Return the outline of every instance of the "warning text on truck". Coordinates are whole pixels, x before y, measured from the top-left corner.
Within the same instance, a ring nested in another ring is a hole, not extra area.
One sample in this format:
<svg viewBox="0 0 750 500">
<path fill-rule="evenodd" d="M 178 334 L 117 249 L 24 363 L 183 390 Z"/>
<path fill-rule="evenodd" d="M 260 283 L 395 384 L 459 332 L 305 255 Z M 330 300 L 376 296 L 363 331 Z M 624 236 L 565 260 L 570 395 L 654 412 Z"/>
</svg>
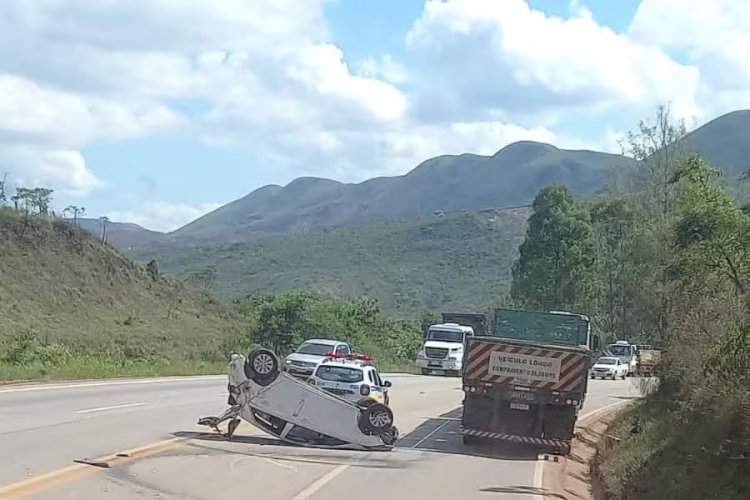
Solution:
<svg viewBox="0 0 750 500">
<path fill-rule="evenodd" d="M 490 356 L 489 371 L 490 375 L 528 379 L 544 382 L 559 382 L 561 362 L 559 358 L 510 353 L 499 351 L 493 351 Z"/>
</svg>

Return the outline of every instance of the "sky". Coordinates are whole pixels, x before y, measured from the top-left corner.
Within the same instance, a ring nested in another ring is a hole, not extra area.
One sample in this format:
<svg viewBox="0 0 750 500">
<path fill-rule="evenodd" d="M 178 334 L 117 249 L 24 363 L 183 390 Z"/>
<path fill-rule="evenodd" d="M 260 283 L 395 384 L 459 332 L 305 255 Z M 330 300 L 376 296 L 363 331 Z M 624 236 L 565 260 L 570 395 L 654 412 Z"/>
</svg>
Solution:
<svg viewBox="0 0 750 500">
<path fill-rule="evenodd" d="M 112 221 L 134 222 L 153 230 L 169 231 L 266 184 L 284 185 L 299 176 L 316 176 L 356 183 L 375 176 L 403 174 L 433 155 L 465 153 L 491 154 L 517 140 L 535 140 L 566 148 L 619 152 L 618 140 L 661 104 L 670 104 L 674 115 L 697 125 L 730 111 L 750 108 L 750 1 L 738 0 L 255 0 L 3 0 L 0 4 L 0 177 L 7 172 L 10 186 L 54 188 L 54 206 L 59 210 L 70 204 L 86 207 L 87 216 L 108 215 Z"/>
</svg>

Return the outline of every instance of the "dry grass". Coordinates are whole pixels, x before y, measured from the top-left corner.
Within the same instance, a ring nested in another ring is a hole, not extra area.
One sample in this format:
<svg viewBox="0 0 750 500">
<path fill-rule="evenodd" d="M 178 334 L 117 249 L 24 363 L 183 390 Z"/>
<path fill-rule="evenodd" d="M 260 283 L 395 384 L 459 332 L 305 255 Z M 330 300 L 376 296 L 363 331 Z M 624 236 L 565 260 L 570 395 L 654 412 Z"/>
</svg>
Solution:
<svg viewBox="0 0 750 500">
<path fill-rule="evenodd" d="M 0 361 L 0 379 L 40 376 L 69 376 L 162 373 L 180 373 L 206 370 L 205 365 L 222 359 L 221 344 L 232 320 L 224 307 L 208 296 L 188 288 L 180 282 L 164 277 L 152 278 L 143 265 L 132 262 L 88 233 L 58 219 L 25 216 L 9 209 L 0 209 Z M 16 361 L 8 360 L 12 350 Z"/>
</svg>

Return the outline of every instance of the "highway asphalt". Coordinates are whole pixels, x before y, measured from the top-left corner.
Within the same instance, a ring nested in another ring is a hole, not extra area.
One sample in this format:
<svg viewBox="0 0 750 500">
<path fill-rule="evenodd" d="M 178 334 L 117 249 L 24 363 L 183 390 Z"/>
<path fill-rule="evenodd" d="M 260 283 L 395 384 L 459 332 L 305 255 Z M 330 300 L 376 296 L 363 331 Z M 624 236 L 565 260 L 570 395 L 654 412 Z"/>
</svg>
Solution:
<svg viewBox="0 0 750 500">
<path fill-rule="evenodd" d="M 267 500 L 347 499 L 354 495 L 359 499 L 469 498 L 526 499 L 542 498 L 541 463 L 536 453 L 522 447 L 474 448 L 464 447 L 457 429 L 462 397 L 458 378 L 393 374 L 385 376 L 393 382 L 391 405 L 402 437 L 392 452 L 366 452 L 309 449 L 285 445 L 244 423 L 231 443 L 196 425 L 198 417 L 217 414 L 226 408 L 226 376 L 8 386 L 0 388 L 0 498 L 88 499 L 99 498 L 219 499 L 256 498 Z M 640 395 L 639 379 L 590 381 L 589 394 L 581 415 Z M 109 468 L 75 464 L 74 460 L 108 457 Z M 123 451 L 127 456 L 112 456 Z"/>
</svg>

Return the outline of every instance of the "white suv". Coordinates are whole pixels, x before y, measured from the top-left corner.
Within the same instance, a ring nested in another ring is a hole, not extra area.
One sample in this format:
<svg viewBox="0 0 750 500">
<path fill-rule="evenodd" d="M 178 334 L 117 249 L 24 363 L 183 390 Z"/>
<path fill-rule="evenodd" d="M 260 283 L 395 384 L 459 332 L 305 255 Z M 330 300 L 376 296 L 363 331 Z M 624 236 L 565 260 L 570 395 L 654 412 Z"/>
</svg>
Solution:
<svg viewBox="0 0 750 500">
<path fill-rule="evenodd" d="M 359 355 L 355 354 L 347 356 L 333 356 L 325 358 L 317 367 L 307 382 L 313 384 L 333 394 L 353 402 L 363 404 L 362 398 L 369 398 L 377 402 L 388 405 L 390 400 L 389 389 L 392 385 L 389 380 L 382 380 L 376 367 L 371 364 L 372 358 L 367 355 Z"/>
<path fill-rule="evenodd" d="M 285 365 L 283 369 L 292 375 L 304 378 L 309 377 L 315 369 L 316 365 L 322 361 L 330 352 L 338 356 L 351 355 L 352 351 L 351 347 L 347 342 L 327 339 L 309 339 L 300 344 L 296 351 L 288 355 L 285 359 Z"/>
<path fill-rule="evenodd" d="M 238 416 L 261 429 L 285 441 L 299 445 L 328 448 L 354 448 L 368 450 L 391 450 L 399 432 L 393 424 L 393 414 L 389 407 L 370 398 L 363 398 L 362 404 L 351 402 L 281 371 L 279 360 L 271 350 L 259 348 L 250 352 L 247 357 L 239 354 L 232 354 L 228 367 L 229 408 L 222 415 L 200 418 L 197 424 L 210 426 L 218 431 L 218 425 L 225 421 L 230 421 L 226 435 L 230 440 L 240 421 Z"/>
</svg>

